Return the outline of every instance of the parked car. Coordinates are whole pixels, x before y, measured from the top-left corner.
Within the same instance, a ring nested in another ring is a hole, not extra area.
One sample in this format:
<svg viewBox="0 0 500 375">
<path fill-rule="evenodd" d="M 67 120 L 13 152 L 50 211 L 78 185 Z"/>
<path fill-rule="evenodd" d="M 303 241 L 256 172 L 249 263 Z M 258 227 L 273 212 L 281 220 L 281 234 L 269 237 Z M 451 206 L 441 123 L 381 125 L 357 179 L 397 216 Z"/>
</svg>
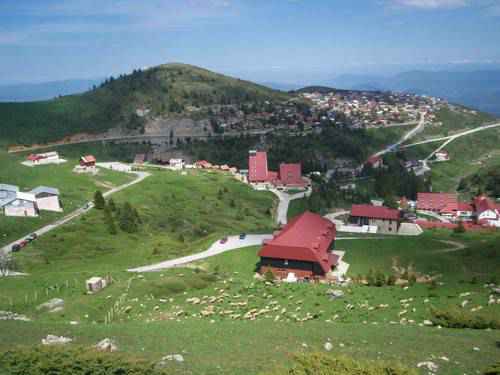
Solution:
<svg viewBox="0 0 500 375">
<path fill-rule="evenodd" d="M 28 245 L 29 242 L 27 240 L 23 240 L 18 243 L 22 249 L 24 247 L 27 245 Z"/>
<path fill-rule="evenodd" d="M 220 241 L 220 244 L 224 244 L 227 243 L 228 239 L 227 237 L 223 237 Z"/>
<path fill-rule="evenodd" d="M 21 246 L 20 245 L 16 243 L 17 244 L 12 245 L 11 251 L 13 252 L 17 252 L 21 250 Z"/>
<path fill-rule="evenodd" d="M 246 233 L 242 233 L 239 235 L 239 239 L 242 240 L 244 240 L 246 237 L 247 236 Z"/>
<path fill-rule="evenodd" d="M 37 239 L 38 237 L 39 236 L 35 233 L 30 234 L 26 239 L 29 242 L 31 242 Z"/>
</svg>

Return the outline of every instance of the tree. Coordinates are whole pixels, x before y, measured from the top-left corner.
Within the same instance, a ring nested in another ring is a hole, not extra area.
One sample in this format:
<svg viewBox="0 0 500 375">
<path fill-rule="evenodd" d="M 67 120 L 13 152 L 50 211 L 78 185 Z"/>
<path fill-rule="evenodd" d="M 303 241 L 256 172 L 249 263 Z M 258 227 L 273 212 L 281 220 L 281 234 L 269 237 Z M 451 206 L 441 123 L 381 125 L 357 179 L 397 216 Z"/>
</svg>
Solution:
<svg viewBox="0 0 500 375">
<path fill-rule="evenodd" d="M 99 190 L 95 192 L 94 197 L 94 204 L 96 209 L 104 209 L 106 203 L 102 194 L 100 190 Z"/>
<path fill-rule="evenodd" d="M 387 196 L 384 200 L 384 204 L 386 207 L 394 209 L 398 209 L 398 204 L 394 197 L 391 195 L 392 196 Z"/>
<path fill-rule="evenodd" d="M 137 218 L 132 207 L 129 202 L 126 202 L 120 211 L 119 226 L 122 230 L 128 233 L 134 233 L 138 231 L 138 227 Z"/>
<path fill-rule="evenodd" d="M 461 234 L 466 232 L 466 229 L 462 220 L 460 220 L 457 225 L 458 226 L 454 228 L 454 233 Z"/>
<path fill-rule="evenodd" d="M 104 209 L 104 219 L 106 226 L 107 224 L 108 232 L 113 235 L 117 234 L 117 230 L 115 222 L 110 205 L 106 205 Z"/>
<path fill-rule="evenodd" d="M 109 207 L 111 211 L 111 212 L 115 212 L 116 210 L 116 205 L 113 199 L 111 198 L 110 198 L 107 203 L 107 204 Z"/>
</svg>

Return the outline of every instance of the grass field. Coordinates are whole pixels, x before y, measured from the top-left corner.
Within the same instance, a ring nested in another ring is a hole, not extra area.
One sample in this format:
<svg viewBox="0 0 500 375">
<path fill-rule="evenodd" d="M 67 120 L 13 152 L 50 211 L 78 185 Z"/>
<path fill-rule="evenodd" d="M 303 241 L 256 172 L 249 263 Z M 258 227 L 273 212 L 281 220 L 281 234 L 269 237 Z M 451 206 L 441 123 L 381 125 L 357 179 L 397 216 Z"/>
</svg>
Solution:
<svg viewBox="0 0 500 375">
<path fill-rule="evenodd" d="M 338 240 L 336 247 L 347 251 L 346 260 L 351 264 L 350 275 L 365 274 L 372 268 L 389 274 L 393 257 L 399 257 L 400 264 L 413 263 L 419 272 L 443 275 L 439 280 L 442 284 L 434 288 L 419 284 L 407 288 L 353 286 L 345 289 L 345 298 L 332 301 L 326 295 L 329 286 L 304 284 L 267 285 L 253 279 L 258 248 L 248 248 L 227 253 L 202 261 L 188 267 L 141 275 L 127 274 L 120 269 L 140 255 L 147 256 L 142 249 L 133 249 L 137 254 L 123 250 L 121 262 L 110 256 L 92 254 L 86 261 L 77 247 L 80 259 L 65 256 L 35 270 L 29 277 L 2 280 L 0 308 L 27 314 L 34 322 L 0 322 L 0 347 L 35 344 L 48 333 L 75 337 L 75 344 L 89 346 L 107 336 L 116 340 L 122 351 L 142 355 L 154 361 L 169 353 L 182 353 L 187 361 L 175 368 L 182 374 L 257 374 L 267 367 L 287 363 L 292 353 L 322 350 L 322 346 L 329 338 L 334 344 L 334 352 L 350 355 L 359 358 L 397 360 L 413 368 L 420 361 L 432 360 L 440 365 L 439 374 L 471 373 L 492 363 L 499 355 L 494 342 L 499 339 L 498 331 L 435 328 L 418 325 L 426 319 L 430 319 L 430 306 L 443 308 L 469 301 L 466 310 L 483 305 L 482 313 L 499 315 L 500 305 L 487 306 L 489 292 L 482 284 L 500 276 L 499 237 L 496 233 L 481 236 L 477 234 L 451 235 L 446 232 L 433 232 L 417 238 Z M 85 295 L 83 281 L 87 277 L 108 272 L 112 275 L 115 281 L 110 287 L 95 295 Z M 51 314 L 37 310 L 35 306 L 51 297 L 62 297 L 66 302 L 64 311 Z M 468 248 L 454 252 L 441 252 L 452 247 L 438 240 L 451 240 L 465 244 Z M 253 320 L 244 319 L 243 315 L 251 309 L 265 310 Z M 111 324 L 103 324 L 110 310 L 114 311 Z M 69 321 L 78 321 L 79 325 L 70 325 Z M 33 249 L 24 256 L 34 255 Z M 464 298 L 460 293 L 471 293 Z"/>
<path fill-rule="evenodd" d="M 46 186 L 59 188 L 60 196 L 64 209 L 64 213 L 57 213 L 41 211 L 40 216 L 36 218 L 19 218 L 0 215 L 0 246 L 9 243 L 30 232 L 67 214 L 80 207 L 86 202 L 91 200 L 96 190 L 106 191 L 113 187 L 121 185 L 135 178 L 135 176 L 107 170 L 100 170 L 99 174 L 95 176 L 73 174 L 72 169 L 77 163 L 78 158 L 69 158 L 65 164 L 40 166 L 32 168 L 19 164 L 25 157 L 9 154 L 0 150 L 0 182 L 19 186 L 20 191 L 28 191 L 38 186 Z M 66 154 L 60 153 L 66 158 Z"/>
</svg>

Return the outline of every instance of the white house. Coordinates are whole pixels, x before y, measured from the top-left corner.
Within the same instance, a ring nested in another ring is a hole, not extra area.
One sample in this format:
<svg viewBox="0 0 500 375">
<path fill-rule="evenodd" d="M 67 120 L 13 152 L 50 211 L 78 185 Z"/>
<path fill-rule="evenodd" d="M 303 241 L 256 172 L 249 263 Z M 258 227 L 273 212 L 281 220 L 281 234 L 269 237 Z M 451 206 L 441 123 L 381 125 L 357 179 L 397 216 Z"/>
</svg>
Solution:
<svg viewBox="0 0 500 375">
<path fill-rule="evenodd" d="M 66 162 L 66 160 L 60 158 L 58 152 L 53 151 L 55 152 L 51 152 L 36 154 L 30 154 L 27 158 L 25 162 L 23 162 L 23 164 L 29 166 L 33 166 L 51 164 L 58 164 Z"/>
<path fill-rule="evenodd" d="M 32 217 L 38 217 L 38 209 L 36 201 L 34 194 L 28 193 L 17 192 L 16 196 L 13 200 L 8 203 L 4 205 L 4 214 L 7 216 Z"/>
<path fill-rule="evenodd" d="M 63 211 L 61 203 L 59 197 L 59 191 L 57 188 L 53 188 L 44 186 L 40 186 L 29 192 L 35 196 L 37 205 L 39 210 L 43 210 L 57 212 L 61 212 Z"/>
<path fill-rule="evenodd" d="M 8 203 L 15 199 L 16 195 L 19 190 L 17 186 L 5 184 L 0 184 L 0 208 L 1 208 Z"/>
<path fill-rule="evenodd" d="M 481 224 L 486 224 L 490 226 L 500 227 L 500 216 L 499 207 L 493 202 L 488 198 L 484 196 L 480 196 L 474 199 L 475 214 L 477 219 L 477 222 Z"/>
<path fill-rule="evenodd" d="M 173 158 L 169 160 L 169 165 L 171 169 L 176 170 L 180 170 L 184 168 L 184 160 L 182 159 L 175 159 Z"/>
<path fill-rule="evenodd" d="M 447 151 L 443 150 L 442 150 L 435 153 L 435 160 L 438 161 L 449 161 L 450 159 L 449 153 Z"/>
</svg>

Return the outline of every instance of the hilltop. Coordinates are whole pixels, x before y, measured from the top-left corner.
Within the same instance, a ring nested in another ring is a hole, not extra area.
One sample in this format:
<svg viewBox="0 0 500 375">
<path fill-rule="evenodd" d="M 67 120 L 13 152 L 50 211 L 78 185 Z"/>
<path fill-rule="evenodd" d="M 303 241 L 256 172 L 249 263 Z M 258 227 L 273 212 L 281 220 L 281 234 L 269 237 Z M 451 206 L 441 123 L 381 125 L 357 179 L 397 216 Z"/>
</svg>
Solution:
<svg viewBox="0 0 500 375">
<path fill-rule="evenodd" d="M 5 142 L 17 144 L 43 143 L 57 140 L 79 133 L 99 134 L 113 130 L 115 134 L 142 134 L 149 123 L 159 119 L 195 119 L 206 118 L 211 106 L 283 100 L 287 99 L 289 95 L 253 83 L 222 75 L 191 65 L 172 63 L 134 72 L 105 80 L 100 86 L 82 94 L 65 96 L 47 101 L 24 103 L 0 103 L 0 139 Z"/>
</svg>

